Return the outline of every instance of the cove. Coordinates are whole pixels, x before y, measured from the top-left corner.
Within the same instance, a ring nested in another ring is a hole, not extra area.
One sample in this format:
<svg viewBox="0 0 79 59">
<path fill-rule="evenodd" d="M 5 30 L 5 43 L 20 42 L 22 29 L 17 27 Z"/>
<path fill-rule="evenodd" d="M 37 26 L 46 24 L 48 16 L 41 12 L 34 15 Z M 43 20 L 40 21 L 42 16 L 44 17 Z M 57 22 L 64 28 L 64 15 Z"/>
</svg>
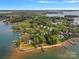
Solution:
<svg viewBox="0 0 79 59">
<path fill-rule="evenodd" d="M 10 46 L 12 43 L 12 41 L 18 39 L 19 35 L 17 33 L 10 31 L 12 30 L 11 25 L 4 24 L 1 20 L 0 23 L 0 59 L 5 59 L 6 56 L 7 57 L 10 52 Z M 6 58 L 6 59 L 7 59 L 8 58 Z"/>
</svg>

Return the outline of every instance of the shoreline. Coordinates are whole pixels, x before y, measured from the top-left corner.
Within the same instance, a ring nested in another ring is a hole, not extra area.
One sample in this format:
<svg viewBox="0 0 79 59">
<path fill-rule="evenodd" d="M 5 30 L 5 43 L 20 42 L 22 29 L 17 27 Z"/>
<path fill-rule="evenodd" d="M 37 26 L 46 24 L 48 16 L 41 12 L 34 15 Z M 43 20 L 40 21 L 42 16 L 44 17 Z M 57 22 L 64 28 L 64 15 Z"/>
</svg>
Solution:
<svg viewBox="0 0 79 59">
<path fill-rule="evenodd" d="M 13 45 L 11 48 L 11 54 L 9 59 L 19 59 L 23 57 L 23 56 L 27 56 L 31 55 L 35 53 L 44 53 L 41 51 L 41 47 L 35 48 L 32 48 L 24 51 L 20 51 L 19 49 L 14 47 Z M 60 44 L 56 44 L 54 45 L 44 46 L 42 47 L 44 50 L 47 49 L 57 47 L 62 45 Z"/>
<path fill-rule="evenodd" d="M 32 55 L 35 53 L 43 53 L 41 49 L 41 47 L 36 48 L 31 48 L 27 50 L 23 51 L 21 51 L 17 48 L 15 48 L 12 44 L 11 48 L 12 52 L 10 56 L 10 59 L 19 59 L 23 57 L 23 56 L 27 56 Z M 71 39 L 65 41 L 60 43 L 60 44 L 51 45 L 43 46 L 42 47 L 44 50 L 45 51 L 47 49 L 60 47 L 65 46 L 63 47 L 67 49 L 67 46 L 75 44 L 74 45 L 77 43 L 75 42 L 79 42 L 79 38 L 75 38 L 71 38 Z M 73 39 L 76 41 L 74 42 L 73 43 Z"/>
</svg>

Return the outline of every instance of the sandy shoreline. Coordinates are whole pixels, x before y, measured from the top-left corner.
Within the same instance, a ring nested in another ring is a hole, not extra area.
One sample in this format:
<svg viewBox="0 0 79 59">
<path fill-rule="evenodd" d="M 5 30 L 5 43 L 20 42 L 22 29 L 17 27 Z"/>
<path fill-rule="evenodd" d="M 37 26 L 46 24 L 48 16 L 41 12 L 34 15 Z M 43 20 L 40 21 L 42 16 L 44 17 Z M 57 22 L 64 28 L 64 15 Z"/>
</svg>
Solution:
<svg viewBox="0 0 79 59">
<path fill-rule="evenodd" d="M 20 51 L 19 49 L 12 46 L 11 49 L 12 52 L 9 59 L 21 59 L 22 56 L 27 56 L 31 55 L 35 53 L 41 53 L 43 51 L 41 51 L 41 47 L 36 48 L 32 48 L 24 51 Z M 55 48 L 59 47 L 64 46 L 64 48 L 67 48 L 67 46 L 72 45 L 74 44 L 75 46 L 76 42 L 79 42 L 79 38 L 71 38 L 73 39 L 66 40 L 66 41 L 59 44 L 51 45 L 44 46 L 42 47 L 44 50 L 47 49 L 51 48 Z M 73 42 L 73 40 L 74 40 L 74 41 Z"/>
<path fill-rule="evenodd" d="M 13 45 L 11 48 L 11 54 L 9 58 L 10 59 L 19 59 L 23 56 L 26 55 L 27 56 L 32 54 L 36 52 L 37 53 L 41 53 L 43 51 L 41 51 L 41 47 L 36 48 L 32 48 L 28 50 L 22 51 L 20 51 L 17 47 L 16 49 Z M 57 44 L 55 45 L 43 46 L 42 48 L 45 49 L 53 48 L 56 47 L 61 46 L 61 44 Z"/>
</svg>

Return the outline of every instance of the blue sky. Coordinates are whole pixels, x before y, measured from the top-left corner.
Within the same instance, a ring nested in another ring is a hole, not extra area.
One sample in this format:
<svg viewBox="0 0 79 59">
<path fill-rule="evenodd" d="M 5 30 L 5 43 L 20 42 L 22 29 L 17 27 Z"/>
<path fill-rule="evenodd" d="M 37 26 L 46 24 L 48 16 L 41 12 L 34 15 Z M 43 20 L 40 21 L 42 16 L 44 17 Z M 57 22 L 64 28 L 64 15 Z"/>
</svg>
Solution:
<svg viewBox="0 0 79 59">
<path fill-rule="evenodd" d="M 0 10 L 46 10 L 59 9 L 75 9 L 73 10 L 79 9 L 79 0 L 0 0 Z"/>
</svg>

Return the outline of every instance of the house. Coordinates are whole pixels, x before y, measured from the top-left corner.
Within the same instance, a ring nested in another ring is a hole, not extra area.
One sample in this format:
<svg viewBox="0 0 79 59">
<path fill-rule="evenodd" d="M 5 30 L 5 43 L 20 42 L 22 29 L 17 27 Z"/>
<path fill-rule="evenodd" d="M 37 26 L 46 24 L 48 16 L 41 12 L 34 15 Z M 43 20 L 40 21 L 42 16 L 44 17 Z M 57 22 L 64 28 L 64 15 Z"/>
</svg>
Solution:
<svg viewBox="0 0 79 59">
<path fill-rule="evenodd" d="M 65 16 L 70 23 L 71 24 L 75 25 L 79 25 L 79 16 L 75 15 L 65 15 Z"/>
<path fill-rule="evenodd" d="M 77 18 L 74 18 L 73 25 L 79 25 L 79 17 L 75 17 Z"/>
</svg>

